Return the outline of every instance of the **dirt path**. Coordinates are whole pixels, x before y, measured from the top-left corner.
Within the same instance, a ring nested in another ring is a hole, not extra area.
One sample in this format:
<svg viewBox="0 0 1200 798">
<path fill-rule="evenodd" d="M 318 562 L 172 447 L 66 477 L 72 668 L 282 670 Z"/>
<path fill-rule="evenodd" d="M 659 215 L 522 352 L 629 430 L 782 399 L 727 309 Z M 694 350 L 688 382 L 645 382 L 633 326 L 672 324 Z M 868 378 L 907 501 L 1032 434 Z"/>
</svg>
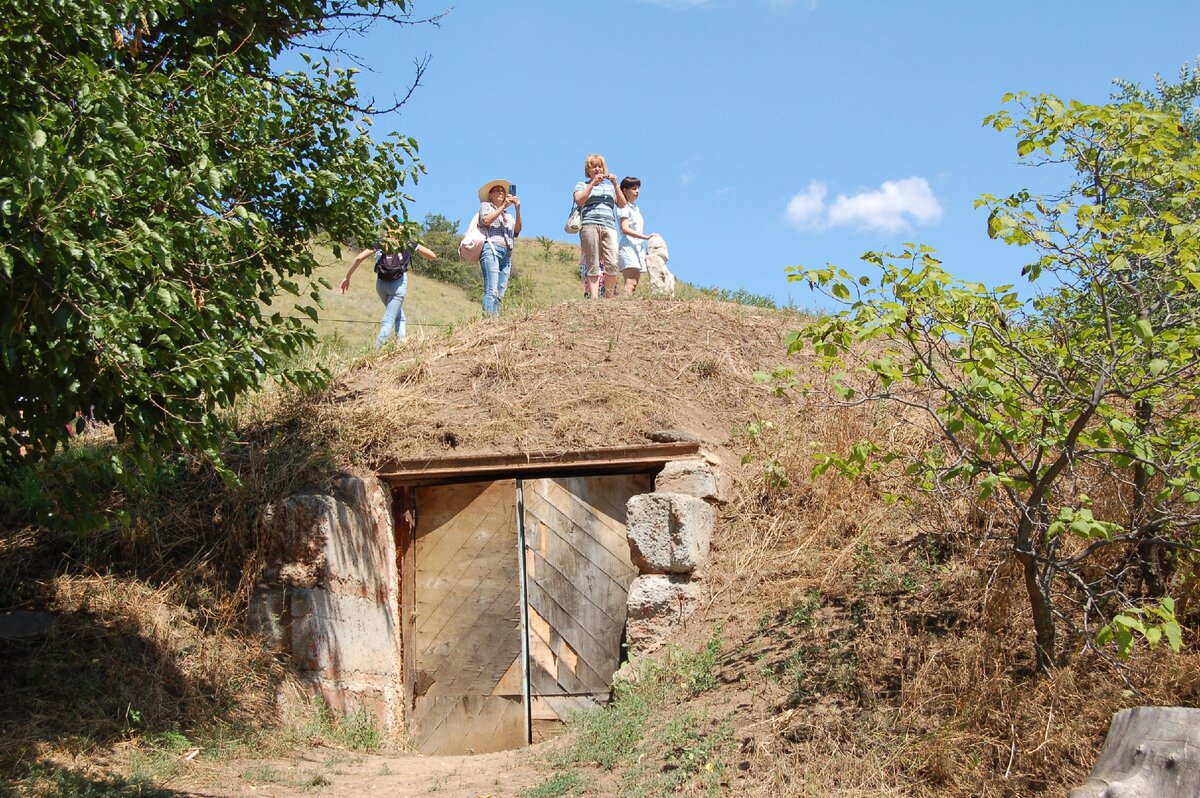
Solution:
<svg viewBox="0 0 1200 798">
<path fill-rule="evenodd" d="M 324 795 L 342 798 L 432 796 L 439 798 L 516 798 L 525 790 L 544 781 L 548 774 L 530 764 L 534 748 L 473 756 L 369 755 L 331 749 L 310 749 L 291 759 L 234 760 L 196 765 L 160 787 L 178 794 L 208 798 L 298 798 Z"/>
</svg>

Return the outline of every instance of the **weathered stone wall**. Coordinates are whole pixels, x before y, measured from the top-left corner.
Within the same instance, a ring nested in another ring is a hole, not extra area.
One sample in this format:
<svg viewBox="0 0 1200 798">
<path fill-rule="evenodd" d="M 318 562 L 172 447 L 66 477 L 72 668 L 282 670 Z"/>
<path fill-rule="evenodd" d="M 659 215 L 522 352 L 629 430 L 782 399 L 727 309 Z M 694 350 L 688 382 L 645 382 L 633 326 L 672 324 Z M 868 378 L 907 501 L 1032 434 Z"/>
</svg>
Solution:
<svg viewBox="0 0 1200 798">
<path fill-rule="evenodd" d="M 389 732 L 401 730 L 404 718 L 400 663 L 399 580 L 389 490 L 377 480 L 344 476 L 335 481 L 333 494 L 299 493 L 265 509 L 260 522 L 269 544 L 264 577 L 251 600 L 249 623 L 277 650 L 290 656 L 301 679 L 333 707 L 346 712 L 361 707 L 375 715 Z"/>
</svg>

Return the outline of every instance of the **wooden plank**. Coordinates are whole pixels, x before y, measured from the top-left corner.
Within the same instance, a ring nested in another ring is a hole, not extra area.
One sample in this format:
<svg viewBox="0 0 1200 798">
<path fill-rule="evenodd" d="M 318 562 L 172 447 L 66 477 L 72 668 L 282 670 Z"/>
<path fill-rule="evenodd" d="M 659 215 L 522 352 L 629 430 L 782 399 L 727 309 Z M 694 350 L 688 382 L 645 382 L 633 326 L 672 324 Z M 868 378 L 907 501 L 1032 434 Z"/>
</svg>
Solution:
<svg viewBox="0 0 1200 798">
<path fill-rule="evenodd" d="M 537 581 L 545 587 L 549 593 L 558 599 L 559 604 L 581 620 L 593 618 L 597 628 L 608 630 L 614 625 L 618 627 L 617 637 L 624 625 L 627 612 L 626 599 L 630 582 L 610 578 L 590 568 L 591 561 L 573 549 L 569 554 L 553 553 L 553 547 L 563 547 L 562 541 L 552 541 L 551 548 L 552 557 L 543 558 L 533 553 L 538 574 Z"/>
<path fill-rule="evenodd" d="M 571 630 L 571 647 L 582 655 L 583 663 L 575 675 L 592 689 L 605 689 L 610 683 L 612 674 L 616 669 L 619 652 L 618 647 L 613 647 L 611 651 L 606 651 L 603 645 L 592 636 L 592 630 L 580 625 L 569 613 L 557 604 L 553 596 L 544 591 L 540 585 L 530 584 L 530 605 L 549 620 L 552 627 L 557 630 Z M 611 670 L 604 672 L 607 663 L 611 663 Z"/>
<path fill-rule="evenodd" d="M 443 662 L 461 648 L 463 639 L 474 633 L 491 632 L 493 627 L 505 627 L 514 635 L 519 635 L 514 624 L 506 623 L 505 618 L 515 613 L 516 601 L 514 575 L 500 567 L 493 571 L 491 580 L 481 580 L 473 587 L 463 584 L 463 596 L 447 595 L 441 606 L 434 608 L 439 617 L 445 616 L 444 621 L 418 630 L 417 666 L 432 673 L 442 668 Z M 451 608 L 447 613 L 442 612 L 443 608 Z"/>
<path fill-rule="evenodd" d="M 477 558 L 466 567 L 462 581 L 457 584 L 451 583 L 447 591 L 436 597 L 438 604 L 418 602 L 418 612 L 425 611 L 427 615 L 423 624 L 418 616 L 418 663 L 427 670 L 435 669 L 443 658 L 457 647 L 457 643 L 470 629 L 479 625 L 482 616 L 487 616 L 498 622 L 507 616 L 510 608 L 516 608 L 518 597 L 516 582 L 515 553 L 510 551 L 506 557 L 501 553 L 490 552 Z"/>
<path fill-rule="evenodd" d="M 625 622 L 627 590 L 637 573 L 631 561 L 624 523 L 627 498 L 650 489 L 649 477 L 624 475 L 608 477 L 579 477 L 526 481 L 526 517 L 535 517 L 526 558 L 531 572 L 530 605 L 551 627 L 548 636 L 541 626 L 530 624 L 538 634 L 538 656 L 533 659 L 531 676 L 539 696 L 608 691 L 620 658 L 620 645 Z"/>
<path fill-rule="evenodd" d="M 550 495 L 541 497 L 541 502 L 535 506 L 533 513 L 539 522 L 539 531 L 573 544 L 580 538 L 585 536 L 592 539 L 585 551 L 600 566 L 613 577 L 619 577 L 634 569 L 630 560 L 629 545 L 625 526 L 610 518 L 597 515 L 595 509 L 577 501 L 574 497 L 551 484 Z M 597 545 L 604 549 L 605 557 L 597 558 L 593 552 Z"/>
<path fill-rule="evenodd" d="M 417 653 L 424 669 L 429 670 L 433 662 L 425 662 L 434 647 L 442 645 L 455 634 L 454 626 L 470 626 L 480 608 L 492 605 L 494 591 L 507 590 L 517 572 L 515 530 L 511 528 L 516 509 L 511 503 L 511 483 L 499 483 L 475 494 L 471 507 L 461 507 L 456 515 L 446 518 L 440 513 L 434 517 L 443 522 L 437 531 L 428 535 L 421 535 L 425 514 L 418 515 L 415 565 L 420 590 L 417 596 L 417 638 L 427 644 Z M 440 544 L 432 547 L 434 556 L 427 560 L 423 543 L 435 535 Z M 439 495 L 426 495 L 427 500 L 437 502 Z M 466 541 L 456 547 L 456 538 Z"/>
<path fill-rule="evenodd" d="M 570 696 L 534 697 L 532 704 L 532 742 L 537 743 L 552 739 L 565 731 L 567 723 L 576 713 L 597 711 L 610 701 L 610 693 Z"/>
<path fill-rule="evenodd" d="M 616 546 L 597 544 L 595 535 L 588 529 L 590 521 L 577 520 L 539 491 L 527 496 L 526 504 L 527 526 L 530 549 L 546 556 L 546 540 L 557 537 L 589 559 L 593 567 L 598 568 L 614 580 L 631 582 L 637 575 L 628 550 L 627 538 L 624 539 L 624 553 Z M 585 537 L 589 540 L 579 544 L 575 541 Z M 624 535 L 625 531 L 621 526 L 619 534 Z"/>
<path fill-rule="evenodd" d="M 587 680 L 580 679 L 578 662 L 573 669 L 568 669 L 555 649 L 561 651 L 564 647 L 560 636 L 554 633 L 554 641 L 540 637 L 531 637 L 531 648 L 537 648 L 538 656 L 532 659 L 530 665 L 530 679 L 534 686 L 534 695 L 555 695 L 588 692 L 595 689 L 595 685 L 607 681 L 593 672 L 585 663 L 584 669 Z"/>
<path fill-rule="evenodd" d="M 431 713 L 422 719 L 421 731 L 412 738 L 416 748 L 426 755 L 454 755 L 487 753 L 519 747 L 525 744 L 524 710 L 519 699 L 490 696 L 457 696 L 440 698 L 426 702 Z"/>
<path fill-rule="evenodd" d="M 557 720 L 543 720 L 533 719 L 531 725 L 531 742 L 534 744 L 542 743 L 555 738 L 564 732 L 566 728 L 564 724 Z"/>
<path fill-rule="evenodd" d="M 523 666 L 519 656 L 513 662 L 492 691 L 492 695 L 503 696 L 523 696 L 522 687 L 522 678 Z"/>
<path fill-rule="evenodd" d="M 477 484 L 450 486 L 438 489 L 419 489 L 418 494 L 421 510 L 417 520 L 418 565 L 426 581 L 444 577 L 447 567 L 471 558 L 473 554 L 486 546 L 491 534 L 508 532 L 504 525 L 515 513 L 512 482 L 499 482 L 481 487 Z"/>
<path fill-rule="evenodd" d="M 601 709 L 610 701 L 610 693 L 595 693 L 578 695 L 538 697 L 534 699 L 532 706 L 533 718 L 537 720 L 550 720 L 569 721 L 574 713 L 593 712 Z"/>
<path fill-rule="evenodd" d="M 415 694 L 411 730 L 415 745 L 425 753 L 459 753 L 499 750 L 525 744 L 526 737 L 524 704 L 493 693 L 518 658 L 522 639 L 518 622 L 519 598 L 516 583 L 519 567 L 515 525 L 514 482 L 483 483 L 416 489 L 417 512 L 414 538 L 415 622 Z"/>
<path fill-rule="evenodd" d="M 501 455 L 472 455 L 412 460 L 386 460 L 375 470 L 378 477 L 394 485 L 417 485 L 453 481 L 479 481 L 497 477 L 531 477 L 558 475 L 575 472 L 632 474 L 657 472 L 668 461 L 697 454 L 700 447 L 695 441 L 626 447 L 614 447 L 584 451 L 543 451 Z"/>
<path fill-rule="evenodd" d="M 494 693 L 498 684 L 515 659 L 519 657 L 521 648 L 520 637 L 519 609 L 507 589 L 487 612 L 479 616 L 477 623 L 469 627 L 459 628 L 454 647 L 445 654 L 433 675 L 434 681 L 439 687 L 436 691 L 431 689 L 431 694 L 481 695 Z"/>
<path fill-rule="evenodd" d="M 631 485 L 623 492 L 629 495 L 618 498 L 620 511 L 609 506 L 609 500 L 594 503 L 585 496 L 597 483 L 615 478 L 578 478 L 570 480 L 542 480 L 537 483 L 537 491 L 540 501 L 536 506 L 537 512 L 544 514 L 543 523 L 570 541 L 578 534 L 588 534 L 612 554 L 616 567 L 606 569 L 613 577 L 632 571 L 626 527 L 624 506 L 630 496 L 635 495 L 636 488 Z"/>
</svg>

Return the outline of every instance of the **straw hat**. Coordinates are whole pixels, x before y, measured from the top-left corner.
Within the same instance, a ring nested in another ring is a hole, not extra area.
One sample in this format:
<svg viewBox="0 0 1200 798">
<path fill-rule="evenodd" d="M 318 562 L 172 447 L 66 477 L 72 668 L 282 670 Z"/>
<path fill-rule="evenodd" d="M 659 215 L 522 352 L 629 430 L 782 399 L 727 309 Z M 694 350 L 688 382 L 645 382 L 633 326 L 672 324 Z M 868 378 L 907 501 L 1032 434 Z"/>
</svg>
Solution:
<svg viewBox="0 0 1200 798">
<path fill-rule="evenodd" d="M 491 190 L 496 187 L 500 187 L 504 189 L 507 196 L 510 181 L 497 179 L 490 181 L 481 186 L 478 193 L 480 201 L 487 201 Z"/>
</svg>

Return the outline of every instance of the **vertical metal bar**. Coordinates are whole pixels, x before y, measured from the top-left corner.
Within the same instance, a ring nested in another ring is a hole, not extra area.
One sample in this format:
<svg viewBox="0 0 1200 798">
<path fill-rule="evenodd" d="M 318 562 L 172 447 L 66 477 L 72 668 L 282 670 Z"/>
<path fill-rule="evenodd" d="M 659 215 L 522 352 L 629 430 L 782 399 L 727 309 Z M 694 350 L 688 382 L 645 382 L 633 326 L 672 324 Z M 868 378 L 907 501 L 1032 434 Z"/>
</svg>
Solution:
<svg viewBox="0 0 1200 798">
<path fill-rule="evenodd" d="M 522 692 L 525 714 L 526 738 L 527 744 L 532 744 L 532 709 L 530 675 L 529 629 L 526 538 L 523 490 L 523 480 L 518 477 L 515 481 L 516 489 L 517 525 L 521 621 L 521 656 Z"/>
</svg>

